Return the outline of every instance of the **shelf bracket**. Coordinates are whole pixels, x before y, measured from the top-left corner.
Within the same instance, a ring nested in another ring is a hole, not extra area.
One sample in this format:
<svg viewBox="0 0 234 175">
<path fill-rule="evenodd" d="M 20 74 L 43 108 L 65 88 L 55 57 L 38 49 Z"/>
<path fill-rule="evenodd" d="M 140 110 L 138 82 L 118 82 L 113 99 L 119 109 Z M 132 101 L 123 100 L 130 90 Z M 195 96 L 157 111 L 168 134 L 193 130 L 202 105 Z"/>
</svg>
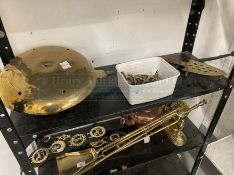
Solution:
<svg viewBox="0 0 234 175">
<path fill-rule="evenodd" d="M 185 34 L 184 39 L 182 50 L 182 52 L 189 51 L 191 53 L 192 53 L 196 37 L 197 31 L 199 24 L 202 12 L 205 6 L 205 0 L 193 0 L 191 6 L 191 7 L 187 24 L 187 26 Z"/>
</svg>

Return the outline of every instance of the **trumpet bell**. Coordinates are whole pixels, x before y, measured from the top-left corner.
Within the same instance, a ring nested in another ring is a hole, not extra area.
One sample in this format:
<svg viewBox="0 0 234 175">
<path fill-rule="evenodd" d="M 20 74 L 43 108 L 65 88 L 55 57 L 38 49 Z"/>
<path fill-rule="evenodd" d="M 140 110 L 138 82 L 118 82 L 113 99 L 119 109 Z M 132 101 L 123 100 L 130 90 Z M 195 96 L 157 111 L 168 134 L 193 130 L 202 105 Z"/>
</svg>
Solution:
<svg viewBox="0 0 234 175">
<path fill-rule="evenodd" d="M 0 96 L 5 106 L 12 110 L 25 113 L 39 115 L 47 115 L 63 111 L 74 106 L 83 100 L 91 93 L 95 86 L 96 82 L 96 78 L 93 67 L 85 57 L 76 51 L 62 47 L 54 46 L 46 46 L 29 50 L 21 54 L 12 60 L 4 69 L 0 74 Z"/>
<path fill-rule="evenodd" d="M 57 158 L 57 165 L 59 173 L 59 175 L 73 175 L 78 169 L 83 167 L 90 163 L 91 162 L 97 159 L 97 155 L 94 149 L 90 148 L 92 149 L 89 149 L 77 152 L 67 153 L 62 156 Z"/>
</svg>

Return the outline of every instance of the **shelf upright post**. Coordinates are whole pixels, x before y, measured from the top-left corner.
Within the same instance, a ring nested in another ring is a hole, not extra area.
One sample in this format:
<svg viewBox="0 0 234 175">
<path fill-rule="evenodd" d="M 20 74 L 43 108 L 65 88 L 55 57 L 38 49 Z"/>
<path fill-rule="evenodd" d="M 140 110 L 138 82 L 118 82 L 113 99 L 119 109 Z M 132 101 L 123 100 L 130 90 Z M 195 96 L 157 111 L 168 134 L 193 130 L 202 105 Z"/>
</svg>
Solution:
<svg viewBox="0 0 234 175">
<path fill-rule="evenodd" d="M 200 18 L 203 10 L 205 6 L 205 0 L 192 0 L 192 2 L 191 7 L 187 24 L 187 26 L 184 39 L 182 50 L 182 52 L 189 51 L 191 53 L 192 53 L 194 45 L 195 40 L 196 38 L 197 30 L 199 26 Z"/>
<path fill-rule="evenodd" d="M 16 130 L 5 107 L 1 99 L 0 100 L 0 128 L 3 135 L 10 148 L 17 160 L 21 168 L 25 175 L 36 175 L 36 173 L 27 154 L 26 149 L 22 141 L 22 140 Z M 0 56 L 3 62 L 4 66 L 8 63 L 10 62 L 10 60 L 14 58 L 14 55 L 7 37 L 1 18 L 0 19 Z"/>
<path fill-rule="evenodd" d="M 231 73 L 229 77 L 229 81 L 226 88 L 224 90 L 222 96 L 220 100 L 217 108 L 211 122 L 206 134 L 204 143 L 200 149 L 195 161 L 194 165 L 191 172 L 191 175 L 195 175 L 196 174 L 199 167 L 201 163 L 205 152 L 208 144 L 210 143 L 211 139 L 212 136 L 218 122 L 221 116 L 225 106 L 232 91 L 234 83 L 234 69 L 233 67 Z"/>
<path fill-rule="evenodd" d="M 14 58 L 14 55 L 8 39 L 7 35 L 2 22 L 1 17 L 0 18 L 0 56 L 4 66 L 10 62 L 10 60 Z"/>
<path fill-rule="evenodd" d="M 224 90 L 220 101 L 214 115 L 210 125 L 205 136 L 204 142 L 199 151 L 197 156 L 193 167 L 191 173 L 191 175 L 195 175 L 201 163 L 208 144 L 209 144 L 212 135 L 220 118 L 228 99 L 232 91 L 234 83 L 234 78 L 233 71 L 234 73 L 234 69 L 233 67 L 231 73 L 229 77 L 229 81 L 226 88 Z M 182 52 L 188 51 L 192 53 L 196 37 L 197 31 L 199 24 L 202 12 L 205 6 L 205 0 L 192 0 L 192 4 L 191 7 L 188 21 L 184 39 L 182 50 Z"/>
</svg>

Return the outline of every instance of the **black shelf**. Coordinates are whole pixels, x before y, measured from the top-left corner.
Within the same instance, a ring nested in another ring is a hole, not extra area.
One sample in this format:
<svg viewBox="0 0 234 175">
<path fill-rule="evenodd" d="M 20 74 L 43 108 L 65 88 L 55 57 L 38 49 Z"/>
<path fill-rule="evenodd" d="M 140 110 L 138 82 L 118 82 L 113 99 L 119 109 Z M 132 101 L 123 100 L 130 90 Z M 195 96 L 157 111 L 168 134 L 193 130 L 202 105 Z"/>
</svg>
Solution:
<svg viewBox="0 0 234 175">
<path fill-rule="evenodd" d="M 133 168 L 127 169 L 127 170 L 120 173 L 115 174 L 118 175 L 159 175 L 189 175 L 189 173 L 188 171 L 182 163 L 178 156 L 172 156 L 164 159 L 154 160 L 147 163 L 141 164 Z"/>
<path fill-rule="evenodd" d="M 201 133 L 191 121 L 187 118 L 184 130 L 183 130 L 187 137 L 187 145 L 180 147 L 178 147 L 172 144 L 163 132 L 157 134 L 151 137 L 151 142 L 144 144 L 143 142 L 138 144 L 131 147 L 126 150 L 119 153 L 105 161 L 94 169 L 95 175 L 102 174 L 106 174 L 111 169 L 115 169 L 120 167 L 123 165 L 127 166 L 128 168 L 133 167 L 139 164 L 153 160 L 161 160 L 161 158 L 167 158 L 171 156 L 174 156 L 180 153 L 196 148 L 201 147 L 204 141 L 204 137 Z M 39 167 L 39 175 L 50 175 L 53 171 L 53 175 L 58 174 L 57 166 L 55 161 L 53 159 L 41 167 Z"/>
<path fill-rule="evenodd" d="M 24 141 L 29 139 L 30 141 L 32 135 L 35 134 L 43 136 L 46 134 L 67 129 L 78 126 L 83 125 L 90 123 L 94 123 L 98 121 L 108 119 L 122 115 L 130 112 L 137 111 L 154 106 L 160 105 L 174 101 L 182 100 L 206 94 L 223 89 L 226 87 L 228 80 L 224 77 L 212 77 L 199 75 L 190 73 L 186 76 L 182 71 L 181 75 L 178 79 L 175 89 L 174 93 L 170 96 L 154 101 L 142 104 L 136 105 L 130 105 L 125 98 L 118 87 L 117 82 L 116 74 L 111 75 L 104 79 L 99 79 L 94 90 L 91 95 L 87 98 L 81 103 L 70 109 L 53 115 L 47 116 L 38 116 L 25 114 L 14 112 L 11 113 L 11 119 L 15 126 L 17 131 Z M 195 57 L 187 52 L 182 54 L 183 53 L 172 54 L 171 56 L 179 59 L 187 57 L 187 58 L 196 59 Z M 115 70 L 115 65 L 101 67 L 101 69 L 108 70 L 112 71 Z"/>
</svg>

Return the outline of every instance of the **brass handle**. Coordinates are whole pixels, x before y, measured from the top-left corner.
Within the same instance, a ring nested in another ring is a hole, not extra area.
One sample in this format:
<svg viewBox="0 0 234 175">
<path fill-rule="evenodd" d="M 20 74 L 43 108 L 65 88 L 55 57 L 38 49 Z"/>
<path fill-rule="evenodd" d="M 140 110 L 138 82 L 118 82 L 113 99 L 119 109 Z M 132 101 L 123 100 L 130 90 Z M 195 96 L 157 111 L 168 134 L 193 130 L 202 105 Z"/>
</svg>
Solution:
<svg viewBox="0 0 234 175">
<path fill-rule="evenodd" d="M 106 77 L 115 73 L 115 71 L 107 71 L 99 69 L 95 69 L 97 70 L 94 70 L 96 77 L 97 78 L 101 78 L 99 79 L 103 78 L 107 78 Z"/>
</svg>

